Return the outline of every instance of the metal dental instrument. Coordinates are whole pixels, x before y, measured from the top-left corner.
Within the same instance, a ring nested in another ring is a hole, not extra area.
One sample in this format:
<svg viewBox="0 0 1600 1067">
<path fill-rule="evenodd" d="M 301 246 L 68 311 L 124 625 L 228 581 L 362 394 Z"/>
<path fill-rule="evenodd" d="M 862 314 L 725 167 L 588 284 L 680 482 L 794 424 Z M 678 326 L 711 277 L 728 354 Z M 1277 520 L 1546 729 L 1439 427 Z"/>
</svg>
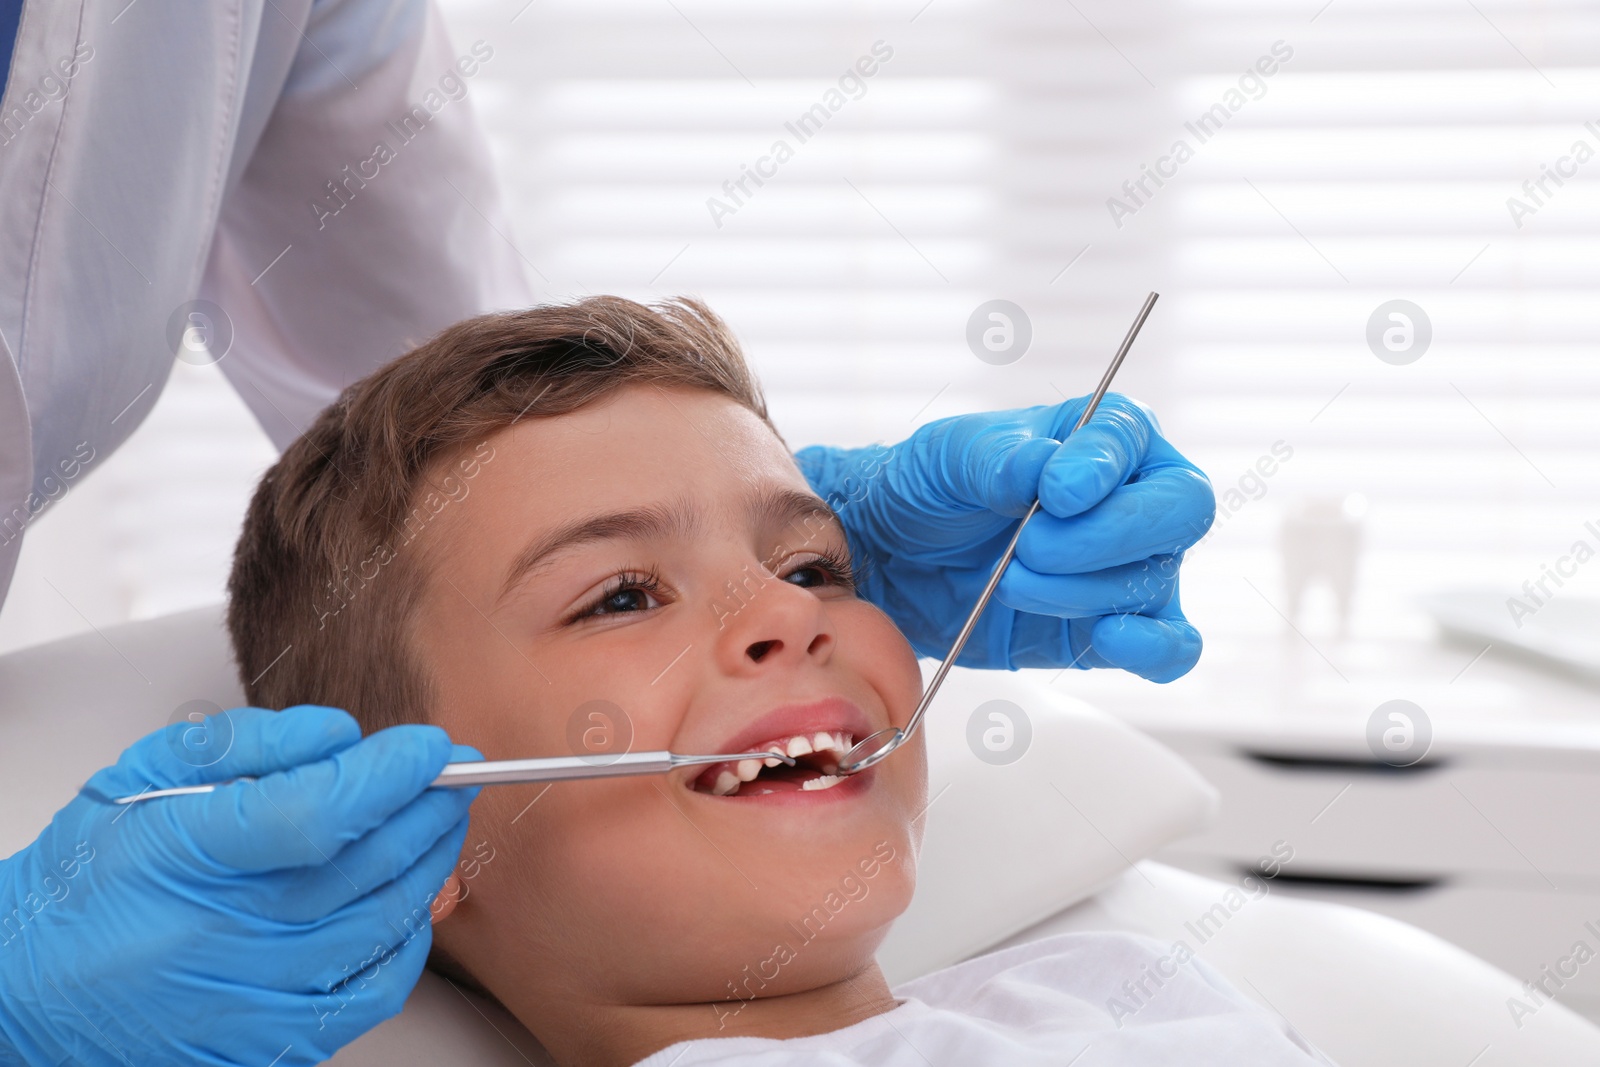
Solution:
<svg viewBox="0 0 1600 1067">
<path fill-rule="evenodd" d="M 879 763 L 914 735 L 947 674 L 964 647 L 1014 555 L 1023 529 L 1041 506 L 1036 498 L 1010 541 L 955 640 L 954 645 L 937 670 L 905 727 L 889 727 L 875 732 L 858 742 L 840 760 L 836 775 L 854 775 Z M 1150 292 L 1122 343 L 1073 429 L 1073 434 L 1083 428 L 1092 417 L 1158 298 L 1158 293 Z"/>
<path fill-rule="evenodd" d="M 430 783 L 430 787 L 458 788 L 471 786 L 657 774 L 667 773 L 679 767 L 737 761 L 750 758 L 777 759 L 790 766 L 796 763 L 795 758 L 777 751 L 765 751 L 728 754 L 684 755 L 662 750 L 625 753 L 617 756 L 607 754 L 494 761 L 452 762 Z M 163 797 L 207 793 L 232 782 L 256 780 L 251 778 L 237 778 L 222 782 L 149 791 L 115 799 L 116 804 L 126 804 Z"/>
</svg>

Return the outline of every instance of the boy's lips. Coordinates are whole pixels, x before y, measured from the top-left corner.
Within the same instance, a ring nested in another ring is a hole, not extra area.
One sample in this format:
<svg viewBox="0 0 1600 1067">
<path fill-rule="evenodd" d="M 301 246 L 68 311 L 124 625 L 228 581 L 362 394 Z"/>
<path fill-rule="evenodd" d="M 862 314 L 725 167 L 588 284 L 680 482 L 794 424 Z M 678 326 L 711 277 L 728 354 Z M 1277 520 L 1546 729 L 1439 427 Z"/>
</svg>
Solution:
<svg viewBox="0 0 1600 1067">
<path fill-rule="evenodd" d="M 776 759 L 731 761 L 708 765 L 687 783 L 694 791 L 721 797 L 745 797 L 800 793 L 818 793 L 845 786 L 866 784 L 828 774 L 857 740 L 870 734 L 874 728 L 859 706 L 842 698 L 830 698 L 814 702 L 780 707 L 760 717 L 714 750 L 724 752 L 778 751 L 797 759 L 795 767 L 786 766 Z M 853 793 L 859 790 L 847 787 L 844 792 Z"/>
</svg>

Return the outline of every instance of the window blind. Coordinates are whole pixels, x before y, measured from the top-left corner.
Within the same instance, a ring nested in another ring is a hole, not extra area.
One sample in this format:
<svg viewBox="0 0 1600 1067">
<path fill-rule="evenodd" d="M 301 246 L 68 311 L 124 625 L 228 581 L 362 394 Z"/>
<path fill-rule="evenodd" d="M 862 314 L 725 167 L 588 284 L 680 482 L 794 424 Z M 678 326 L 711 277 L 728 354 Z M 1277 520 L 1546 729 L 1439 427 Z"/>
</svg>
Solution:
<svg viewBox="0 0 1600 1067">
<path fill-rule="evenodd" d="M 1372 636 L 1422 631 L 1417 594 L 1468 580 L 1513 593 L 1569 548 L 1595 514 L 1596 281 L 1600 159 L 1576 160 L 1578 140 L 1597 148 L 1600 18 L 1595 3 L 1413 0 L 1166 0 L 1131 6 L 1096 0 L 946 0 L 741 4 L 724 0 L 443 0 L 452 36 L 496 49 L 470 89 L 503 181 L 514 241 L 542 300 L 609 291 L 647 300 L 686 292 L 704 297 L 740 333 L 790 444 L 893 442 L 928 420 L 975 409 L 1053 402 L 1091 387 L 1148 289 L 1164 295 L 1117 387 L 1154 405 L 1170 437 L 1210 473 L 1222 500 L 1218 526 L 1185 566 L 1185 603 L 1214 646 L 1281 628 L 1276 531 L 1298 501 L 1359 495 L 1367 502 L 1355 628 Z M 93 527 L 56 543 L 87 585 L 114 575 L 117 597 L 93 601 L 96 625 L 217 598 L 247 485 L 262 465 L 261 437 L 244 420 L 204 414 L 233 409 L 220 377 L 207 369 L 178 378 L 133 442 L 176 469 L 115 457 L 48 522 Z M 1384 363 L 1367 344 L 1368 319 L 1394 299 L 1423 308 L 1432 340 L 1415 363 Z M 973 312 L 997 298 L 1021 307 L 1033 340 L 1014 362 L 980 360 L 966 340 Z M 161 513 L 186 515 L 184 538 L 153 537 L 136 513 L 164 492 Z M 210 459 L 185 466 L 185 443 L 199 425 L 211 436 Z M 0 643 L 16 628 L 24 572 L 0 623 Z M 1581 572 L 1562 593 L 1593 587 L 1596 575 Z M 82 628 L 80 616 L 62 606 L 60 626 Z"/>
<path fill-rule="evenodd" d="M 1166 202 L 1175 296 L 1172 392 L 1163 407 L 1168 427 L 1207 468 L 1220 492 L 1245 486 L 1244 501 L 1192 560 L 1193 603 L 1215 633 L 1243 635 L 1281 628 L 1275 536 L 1285 508 L 1300 499 L 1361 494 L 1367 505 L 1354 630 L 1377 638 L 1428 632 L 1416 598 L 1432 590 L 1471 583 L 1510 597 L 1569 549 L 1596 515 L 1600 317 L 1591 291 L 1600 269 L 1598 161 L 1562 163 L 1570 177 L 1534 185 L 1580 142 L 1599 151 L 1593 52 L 1600 16 L 1593 4 L 1437 4 L 1425 0 L 1319 5 L 1212 0 L 1185 8 L 1186 72 L 1175 88 L 1178 111 L 1190 117 L 1220 98 L 1270 42 L 1282 40 L 1294 51 L 1259 99 L 1250 99 L 1184 169 Z M 1432 341 L 1413 363 L 1385 363 L 1368 340 L 1368 319 L 1394 299 L 1408 301 L 1424 311 Z M 1247 474 L 1279 440 L 1294 450 L 1262 489 Z M 1596 574 L 1578 573 L 1560 595 L 1597 589 Z"/>
</svg>

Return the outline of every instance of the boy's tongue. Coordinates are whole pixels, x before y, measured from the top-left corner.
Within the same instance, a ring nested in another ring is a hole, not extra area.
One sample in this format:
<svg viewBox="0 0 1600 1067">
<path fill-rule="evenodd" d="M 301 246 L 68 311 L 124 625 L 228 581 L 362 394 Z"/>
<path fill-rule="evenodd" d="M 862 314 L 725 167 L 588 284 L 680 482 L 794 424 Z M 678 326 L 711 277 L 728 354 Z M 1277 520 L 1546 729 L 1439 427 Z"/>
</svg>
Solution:
<svg viewBox="0 0 1600 1067">
<path fill-rule="evenodd" d="M 727 772 L 726 765 L 718 765 L 709 781 L 704 774 L 695 784 L 696 790 L 725 797 L 757 796 L 768 794 L 807 791 L 818 791 L 830 788 L 845 779 L 824 774 L 818 768 L 810 766 L 791 767 L 780 765 L 775 768 L 766 769 L 754 780 L 741 782 L 729 792 L 713 793 L 719 776 Z"/>
<path fill-rule="evenodd" d="M 823 777 L 819 769 L 801 763 L 793 767 L 780 764 L 773 768 L 764 768 L 761 774 L 753 781 L 742 783 L 738 793 L 755 794 L 763 792 L 787 792 L 800 790 L 804 782 Z"/>
<path fill-rule="evenodd" d="M 798 761 L 793 767 L 780 763 L 770 767 L 762 765 L 755 779 L 742 778 L 738 772 L 738 764 L 734 762 L 711 764 L 694 780 L 692 786 L 696 791 L 721 796 L 748 796 L 829 788 L 842 779 L 826 774 L 826 770 L 832 770 L 853 739 L 846 735 L 830 738 L 827 745 L 816 745 L 809 754 L 788 750 Z"/>
</svg>

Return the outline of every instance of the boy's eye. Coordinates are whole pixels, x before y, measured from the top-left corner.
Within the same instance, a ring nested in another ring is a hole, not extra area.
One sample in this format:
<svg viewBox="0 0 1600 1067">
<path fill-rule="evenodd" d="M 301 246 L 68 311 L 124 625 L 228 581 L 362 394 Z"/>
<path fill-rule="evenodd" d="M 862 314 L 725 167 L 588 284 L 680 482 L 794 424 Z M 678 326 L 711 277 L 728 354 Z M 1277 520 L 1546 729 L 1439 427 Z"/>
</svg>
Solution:
<svg viewBox="0 0 1600 1067">
<path fill-rule="evenodd" d="M 578 623 L 591 619 L 614 615 L 639 613 L 662 607 L 674 599 L 659 575 L 653 571 L 619 574 L 594 600 L 567 618 L 567 623 Z M 793 568 L 783 577 L 783 581 L 808 589 L 836 587 L 855 595 L 858 584 L 857 575 L 848 555 L 826 552 Z"/>
<path fill-rule="evenodd" d="M 660 577 L 653 572 L 641 574 L 626 574 L 617 576 L 599 596 L 568 619 L 572 622 L 618 614 L 638 613 L 662 606 L 660 596 L 663 592 Z"/>
<path fill-rule="evenodd" d="M 651 598 L 645 590 L 635 587 L 631 587 L 618 590 L 605 596 L 595 607 L 594 614 L 606 614 L 645 610 L 652 606 Z"/>
<path fill-rule="evenodd" d="M 826 585 L 835 580 L 823 565 L 816 563 L 812 563 L 798 568 L 785 576 L 784 581 L 806 588 L 811 588 Z"/>
<path fill-rule="evenodd" d="M 782 580 L 806 588 L 816 588 L 832 585 L 854 591 L 857 584 L 857 577 L 849 560 L 845 557 L 827 554 L 807 562 L 789 572 Z"/>
</svg>

